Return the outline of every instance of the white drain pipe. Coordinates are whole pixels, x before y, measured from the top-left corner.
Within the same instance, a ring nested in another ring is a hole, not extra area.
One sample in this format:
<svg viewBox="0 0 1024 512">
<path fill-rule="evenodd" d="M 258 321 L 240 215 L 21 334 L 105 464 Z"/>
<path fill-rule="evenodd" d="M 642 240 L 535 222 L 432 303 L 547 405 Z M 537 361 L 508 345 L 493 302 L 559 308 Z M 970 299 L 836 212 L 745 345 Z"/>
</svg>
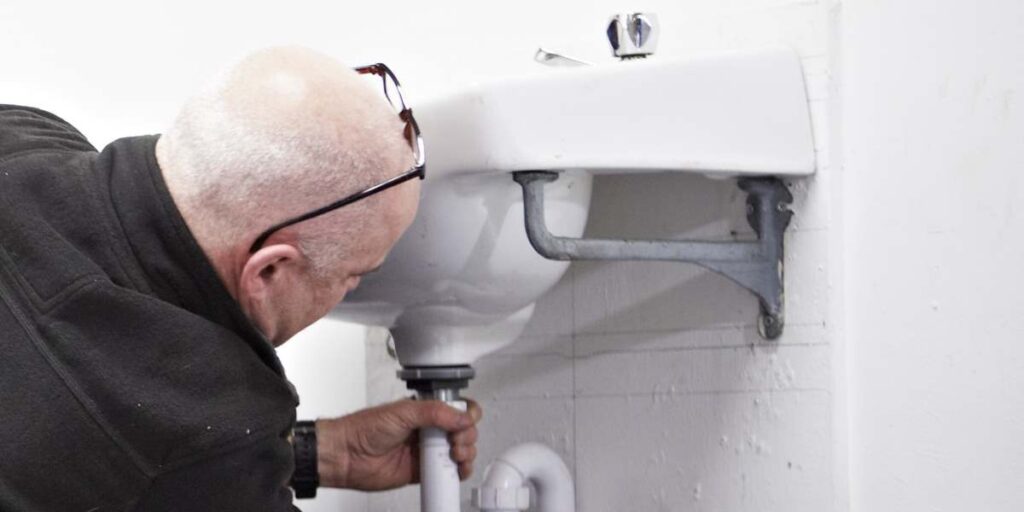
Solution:
<svg viewBox="0 0 1024 512">
<path fill-rule="evenodd" d="M 575 497 L 573 481 L 568 468 L 559 456 L 548 447 L 537 443 L 523 443 L 508 450 L 485 469 L 483 486 L 473 490 L 473 504 L 483 512 L 510 512 L 527 510 L 530 505 L 528 481 L 537 489 L 536 512 L 575 512 Z"/>
<path fill-rule="evenodd" d="M 447 432 L 438 428 L 422 428 L 420 434 L 421 512 L 460 512 L 460 480 L 457 466 L 450 456 L 451 447 Z M 445 401 L 450 406 L 464 412 L 467 410 L 467 403 L 459 400 Z"/>
</svg>

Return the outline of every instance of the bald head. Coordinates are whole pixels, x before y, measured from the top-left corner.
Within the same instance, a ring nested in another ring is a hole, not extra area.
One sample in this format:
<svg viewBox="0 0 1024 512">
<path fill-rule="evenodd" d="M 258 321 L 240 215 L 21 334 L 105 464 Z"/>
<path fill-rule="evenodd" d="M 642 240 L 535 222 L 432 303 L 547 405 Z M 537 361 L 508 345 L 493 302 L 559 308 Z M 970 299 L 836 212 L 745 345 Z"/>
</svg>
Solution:
<svg viewBox="0 0 1024 512">
<path fill-rule="evenodd" d="M 410 168 L 411 152 L 402 134 L 403 125 L 382 94 L 378 83 L 366 79 L 333 59 L 305 48 L 271 48 L 253 54 L 236 64 L 185 104 L 172 126 L 160 140 L 160 162 L 179 207 L 195 217 L 197 237 L 216 253 L 246 237 L 250 242 L 262 230 L 279 221 L 310 210 Z M 325 227 L 312 221 L 298 229 L 308 235 L 303 241 L 313 246 Z M 373 201 L 346 207 L 353 214 L 374 205 Z"/>
<path fill-rule="evenodd" d="M 304 48 L 287 47 L 263 50 L 246 57 L 185 103 L 170 129 L 158 140 L 157 157 L 168 187 L 191 230 L 233 293 L 249 258 L 248 247 L 261 232 L 274 224 L 317 208 L 406 171 L 414 164 L 411 148 L 403 134 L 404 124 L 382 94 L 380 82 L 360 75 L 331 58 Z M 415 210 L 419 186 L 411 182 L 322 216 L 276 232 L 266 244 L 287 243 L 299 250 L 309 271 L 323 278 L 347 260 L 363 258 L 361 265 L 374 258 L 368 253 L 386 253 L 408 225 Z"/>
</svg>

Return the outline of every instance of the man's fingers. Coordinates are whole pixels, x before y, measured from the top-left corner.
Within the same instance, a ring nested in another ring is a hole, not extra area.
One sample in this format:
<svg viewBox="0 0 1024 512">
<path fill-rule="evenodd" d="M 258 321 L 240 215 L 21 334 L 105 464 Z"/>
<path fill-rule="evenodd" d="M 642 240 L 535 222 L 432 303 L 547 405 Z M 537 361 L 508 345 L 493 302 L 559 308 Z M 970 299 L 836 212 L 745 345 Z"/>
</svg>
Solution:
<svg viewBox="0 0 1024 512">
<path fill-rule="evenodd" d="M 472 462 L 460 463 L 458 471 L 459 472 L 460 480 L 464 481 L 468 479 L 472 475 L 473 471 L 473 466 Z"/>
<path fill-rule="evenodd" d="M 452 460 L 458 463 L 473 462 L 475 459 L 477 452 L 475 445 L 457 445 L 452 447 L 451 452 L 451 456 Z"/>
<path fill-rule="evenodd" d="M 467 445 L 476 444 L 478 437 L 478 430 L 475 426 L 471 428 L 453 433 L 449 436 L 451 444 L 456 445 Z"/>
<path fill-rule="evenodd" d="M 403 407 L 409 408 L 407 417 L 411 428 L 436 427 L 451 432 L 457 432 L 473 428 L 481 417 L 480 407 L 474 400 L 467 400 L 467 412 L 460 411 L 441 401 L 431 400 L 402 400 Z"/>
<path fill-rule="evenodd" d="M 467 405 L 467 412 L 473 420 L 473 424 L 478 423 L 482 418 L 482 410 L 478 403 L 470 399 L 466 399 Z"/>
<path fill-rule="evenodd" d="M 403 402 L 408 409 L 407 419 L 411 428 L 434 427 L 451 432 L 463 430 L 472 427 L 474 423 L 472 416 L 456 409 L 443 402 L 431 400 L 409 401 Z"/>
</svg>

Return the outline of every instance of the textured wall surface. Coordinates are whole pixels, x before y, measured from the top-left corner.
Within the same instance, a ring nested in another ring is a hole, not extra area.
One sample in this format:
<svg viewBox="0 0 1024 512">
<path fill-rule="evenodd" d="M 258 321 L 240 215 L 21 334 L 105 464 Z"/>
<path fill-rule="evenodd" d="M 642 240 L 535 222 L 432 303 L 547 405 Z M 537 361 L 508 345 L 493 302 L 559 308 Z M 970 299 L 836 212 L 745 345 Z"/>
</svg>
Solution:
<svg viewBox="0 0 1024 512">
<path fill-rule="evenodd" d="M 936 510 L 1024 511 L 1024 370 L 1024 303 L 1019 294 L 1024 281 L 1024 182 L 1021 177 L 1024 161 L 1024 2 L 987 0 L 966 3 L 944 0 L 936 2 L 848 2 L 844 13 L 843 48 L 844 151 L 847 234 L 844 245 L 847 261 L 846 299 L 849 360 L 851 505 L 857 511 Z"/>
</svg>

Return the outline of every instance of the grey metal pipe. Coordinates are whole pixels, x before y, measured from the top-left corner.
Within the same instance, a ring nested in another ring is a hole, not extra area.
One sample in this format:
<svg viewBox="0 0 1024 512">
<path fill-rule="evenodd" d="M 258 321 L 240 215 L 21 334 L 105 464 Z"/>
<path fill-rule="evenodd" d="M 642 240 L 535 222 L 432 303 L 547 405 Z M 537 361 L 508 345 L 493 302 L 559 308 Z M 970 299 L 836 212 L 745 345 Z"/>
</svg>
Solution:
<svg viewBox="0 0 1024 512">
<path fill-rule="evenodd" d="M 543 187 L 545 183 L 555 181 L 559 175 L 552 172 L 521 172 L 514 174 L 514 179 L 523 186 L 527 234 L 532 244 L 539 253 L 549 259 L 562 260 L 628 260 L 687 261 L 699 264 L 707 262 L 755 262 L 764 258 L 760 242 L 719 242 L 697 241 L 600 239 L 594 238 L 583 239 L 555 236 L 546 228 Z"/>
<path fill-rule="evenodd" d="M 761 335 L 772 340 L 781 335 L 783 323 L 783 235 L 792 214 L 786 207 L 792 198 L 785 186 L 776 179 L 742 179 L 738 185 L 748 193 L 748 220 L 759 236 L 758 241 L 718 242 L 714 241 L 664 240 L 587 239 L 555 236 L 547 229 L 544 213 L 544 184 L 557 180 L 558 173 L 546 171 L 524 171 L 513 173 L 514 180 L 522 186 L 524 195 L 525 228 L 532 246 L 544 257 L 556 260 L 634 260 L 687 262 L 703 266 L 732 280 L 755 294 L 759 299 L 762 313 L 759 324 Z"/>
</svg>

